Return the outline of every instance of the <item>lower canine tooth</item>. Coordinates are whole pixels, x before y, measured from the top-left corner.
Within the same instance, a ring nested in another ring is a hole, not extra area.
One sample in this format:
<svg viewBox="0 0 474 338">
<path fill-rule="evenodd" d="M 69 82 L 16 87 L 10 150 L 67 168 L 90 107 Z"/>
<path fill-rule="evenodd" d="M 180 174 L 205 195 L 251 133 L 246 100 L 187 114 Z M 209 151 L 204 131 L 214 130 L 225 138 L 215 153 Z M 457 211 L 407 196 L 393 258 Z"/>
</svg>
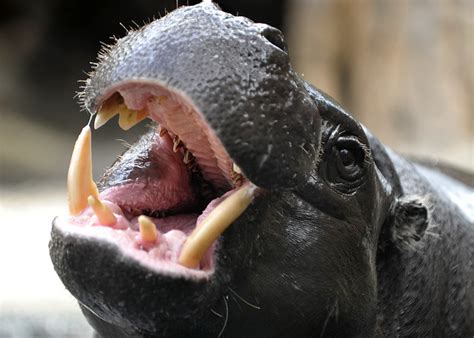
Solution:
<svg viewBox="0 0 474 338">
<path fill-rule="evenodd" d="M 256 188 L 253 184 L 246 184 L 233 193 L 222 202 L 196 227 L 183 246 L 178 262 L 182 265 L 189 268 L 193 268 L 197 266 L 206 252 L 212 244 L 226 229 L 234 221 L 245 211 L 253 199 Z"/>
<path fill-rule="evenodd" d="M 88 203 L 94 211 L 94 214 L 95 212 L 97 218 L 101 224 L 109 226 L 112 226 L 116 224 L 117 220 L 112 211 L 103 203 L 96 197 L 92 195 L 91 194 L 88 198 Z"/>
<path fill-rule="evenodd" d="M 93 180 L 92 173 L 91 139 L 91 131 L 89 126 L 85 126 L 82 130 L 75 144 L 68 172 L 67 182 L 68 200 L 70 214 L 77 215 L 87 207 L 88 203 L 88 198 L 91 194 L 94 198 L 98 198 L 98 192 L 96 184 Z"/>
<path fill-rule="evenodd" d="M 140 234 L 143 241 L 148 242 L 154 242 L 157 240 L 158 236 L 157 230 L 155 224 L 147 217 L 143 215 L 142 215 L 138 217 L 139 227 Z"/>
</svg>

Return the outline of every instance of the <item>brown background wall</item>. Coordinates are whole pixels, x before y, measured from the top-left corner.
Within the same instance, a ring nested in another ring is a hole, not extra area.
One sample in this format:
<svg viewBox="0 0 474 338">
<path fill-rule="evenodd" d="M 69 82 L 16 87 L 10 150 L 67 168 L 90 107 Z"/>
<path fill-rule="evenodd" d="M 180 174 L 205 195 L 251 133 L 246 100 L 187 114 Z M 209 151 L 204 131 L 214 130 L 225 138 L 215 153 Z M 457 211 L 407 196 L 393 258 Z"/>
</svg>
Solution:
<svg viewBox="0 0 474 338">
<path fill-rule="evenodd" d="M 447 161 L 461 167 L 473 170 L 474 163 L 474 1 L 455 1 L 435 0 L 431 1 L 387 0 L 298 0 L 289 2 L 288 34 L 291 55 L 297 70 L 303 73 L 306 79 L 339 100 L 386 144 L 404 153 Z"/>
</svg>

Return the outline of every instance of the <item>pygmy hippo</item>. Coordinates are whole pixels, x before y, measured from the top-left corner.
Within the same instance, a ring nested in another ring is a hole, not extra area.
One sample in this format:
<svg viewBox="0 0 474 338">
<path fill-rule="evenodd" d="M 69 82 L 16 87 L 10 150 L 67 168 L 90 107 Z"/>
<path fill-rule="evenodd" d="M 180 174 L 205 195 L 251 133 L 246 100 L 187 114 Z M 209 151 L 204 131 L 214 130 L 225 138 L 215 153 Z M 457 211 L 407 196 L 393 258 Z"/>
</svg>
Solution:
<svg viewBox="0 0 474 338">
<path fill-rule="evenodd" d="M 472 337 L 474 333 L 473 285 L 474 215 L 473 175 L 455 171 L 407 160 L 386 147 L 330 97 L 303 81 L 291 67 L 287 46 L 280 30 L 223 12 L 209 0 L 196 5 L 183 7 L 126 35 L 100 53 L 98 63 L 85 83 L 81 96 L 84 107 L 95 116 L 94 125 L 97 129 L 118 114 L 118 125 L 126 130 L 149 118 L 154 125 L 107 170 L 97 187 L 91 175 L 91 128 L 86 125 L 75 144 L 68 176 L 69 215 L 54 219 L 49 252 L 55 269 L 65 286 L 78 301 L 85 317 L 101 337 L 218 337 L 342 337 L 355 336 Z"/>
</svg>

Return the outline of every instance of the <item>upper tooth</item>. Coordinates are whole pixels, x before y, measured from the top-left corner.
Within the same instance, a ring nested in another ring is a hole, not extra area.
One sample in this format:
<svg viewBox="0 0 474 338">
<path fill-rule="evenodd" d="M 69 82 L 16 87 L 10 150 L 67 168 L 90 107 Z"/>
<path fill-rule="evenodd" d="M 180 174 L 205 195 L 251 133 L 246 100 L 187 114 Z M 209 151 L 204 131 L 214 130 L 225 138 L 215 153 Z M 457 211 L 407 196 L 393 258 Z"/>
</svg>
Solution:
<svg viewBox="0 0 474 338">
<path fill-rule="evenodd" d="M 191 162 L 191 155 L 189 151 L 190 150 L 185 150 L 184 156 L 183 159 L 184 164 L 187 164 Z"/>
<path fill-rule="evenodd" d="M 253 184 L 249 183 L 240 188 L 229 196 L 223 201 L 196 227 L 183 246 L 178 262 L 182 265 L 192 269 L 197 266 L 208 249 L 217 238 L 224 232 L 226 228 L 242 214 L 253 200 L 256 188 Z"/>
<path fill-rule="evenodd" d="M 176 152 L 179 150 L 179 147 L 181 143 L 181 141 L 177 135 L 175 137 L 174 135 L 173 142 L 173 151 Z"/>
<path fill-rule="evenodd" d="M 161 137 L 165 135 L 166 133 L 167 135 L 167 130 L 161 125 L 159 125 L 159 136 Z"/>
<path fill-rule="evenodd" d="M 129 109 L 123 101 L 123 97 L 116 93 L 106 100 L 96 115 L 94 123 L 94 128 L 97 129 L 104 125 L 112 118 L 119 113 L 119 125 L 122 129 L 127 130 L 135 125 L 140 122 L 148 116 L 148 112 L 144 109 L 138 111 Z"/>
<path fill-rule="evenodd" d="M 124 105 L 120 107 L 119 118 L 119 125 L 123 130 L 127 130 L 134 126 L 146 118 L 148 114 L 146 110 L 135 111 L 129 109 Z"/>
<path fill-rule="evenodd" d="M 104 107 L 97 112 L 94 123 L 94 128 L 97 129 L 104 125 L 105 124 L 113 117 L 119 113 L 116 109 L 112 109 Z"/>
<path fill-rule="evenodd" d="M 233 171 L 238 174 L 241 174 L 242 172 L 240 168 L 241 167 L 238 167 L 234 162 L 233 165 Z"/>
<path fill-rule="evenodd" d="M 125 105 L 123 101 L 123 97 L 119 93 L 115 93 L 105 101 L 102 105 L 95 118 L 94 124 L 94 128 L 97 129 L 105 124 L 112 118 L 119 113 L 121 107 Z"/>
<path fill-rule="evenodd" d="M 98 198 L 98 192 L 96 184 L 93 180 L 92 171 L 91 140 L 91 131 L 89 126 L 85 126 L 82 130 L 76 142 L 74 147 L 68 172 L 67 182 L 69 210 L 72 215 L 77 215 L 88 206 L 88 198 L 91 194 L 94 198 Z"/>
</svg>

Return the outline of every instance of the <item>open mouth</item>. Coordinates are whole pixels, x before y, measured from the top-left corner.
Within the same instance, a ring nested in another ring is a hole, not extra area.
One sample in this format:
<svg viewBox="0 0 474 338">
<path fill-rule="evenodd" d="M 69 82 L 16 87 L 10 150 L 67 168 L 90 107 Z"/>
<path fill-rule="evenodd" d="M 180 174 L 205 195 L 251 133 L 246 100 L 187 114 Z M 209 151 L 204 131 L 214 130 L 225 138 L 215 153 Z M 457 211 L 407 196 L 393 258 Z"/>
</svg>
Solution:
<svg viewBox="0 0 474 338">
<path fill-rule="evenodd" d="M 199 111 L 185 95 L 163 85 L 128 82 L 110 89 L 104 95 L 94 123 L 96 130 L 118 114 L 121 129 L 127 130 L 148 117 L 156 123 L 155 132 L 150 134 L 149 147 L 126 178 L 99 192 L 92 178 L 91 141 L 91 132 L 88 126 L 83 129 L 75 145 L 68 174 L 68 192 L 70 217 L 57 219 L 57 226 L 74 235 L 85 236 L 115 244 L 122 253 L 158 273 L 194 279 L 207 278 L 214 272 L 216 251 L 219 237 L 249 206 L 259 189 L 249 181 L 227 153 L 222 144 Z"/>
</svg>

